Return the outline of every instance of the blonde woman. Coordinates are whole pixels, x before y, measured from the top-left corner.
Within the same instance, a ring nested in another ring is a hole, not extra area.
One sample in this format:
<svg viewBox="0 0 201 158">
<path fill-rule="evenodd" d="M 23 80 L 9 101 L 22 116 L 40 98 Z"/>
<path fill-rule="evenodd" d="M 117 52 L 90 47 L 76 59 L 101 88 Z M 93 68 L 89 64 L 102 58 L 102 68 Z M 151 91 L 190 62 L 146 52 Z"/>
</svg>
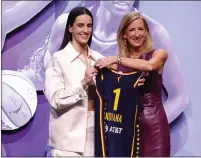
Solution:
<svg viewBox="0 0 201 158">
<path fill-rule="evenodd" d="M 137 70 L 146 72 L 141 74 L 145 78 L 145 82 L 143 86 L 141 86 L 140 91 L 141 102 L 144 106 L 144 109 L 141 115 L 140 124 L 141 122 L 140 151 L 140 156 L 170 156 L 170 134 L 168 122 L 166 114 L 164 108 L 162 104 L 162 76 L 163 68 L 168 57 L 167 53 L 164 49 L 160 49 L 154 50 L 152 38 L 146 21 L 142 14 L 138 12 L 130 12 L 125 15 L 122 20 L 119 27 L 117 37 L 119 49 L 119 57 L 114 56 L 101 58 L 96 62 L 96 66 L 100 68 L 110 66 L 116 69 L 116 63 L 120 62 L 123 66 L 127 66 Z"/>
</svg>

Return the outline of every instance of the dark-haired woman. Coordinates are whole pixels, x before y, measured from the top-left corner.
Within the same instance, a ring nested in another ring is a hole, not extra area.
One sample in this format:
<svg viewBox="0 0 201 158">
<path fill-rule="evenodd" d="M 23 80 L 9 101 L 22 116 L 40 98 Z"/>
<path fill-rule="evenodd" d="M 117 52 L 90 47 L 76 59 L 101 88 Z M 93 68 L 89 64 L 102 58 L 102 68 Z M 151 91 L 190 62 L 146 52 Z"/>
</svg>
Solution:
<svg viewBox="0 0 201 158">
<path fill-rule="evenodd" d="M 94 156 L 94 110 L 92 96 L 95 92 L 94 78 L 97 74 L 97 70 L 94 66 L 95 61 L 103 56 L 89 48 L 90 46 L 92 37 L 93 23 L 93 17 L 91 13 L 87 8 L 81 7 L 76 7 L 69 13 L 63 42 L 60 51 L 54 53 L 53 58 L 53 67 L 51 67 L 46 70 L 45 93 L 47 99 L 51 105 L 50 128 L 50 134 L 49 145 L 53 148 L 51 152 L 51 156 Z"/>
</svg>

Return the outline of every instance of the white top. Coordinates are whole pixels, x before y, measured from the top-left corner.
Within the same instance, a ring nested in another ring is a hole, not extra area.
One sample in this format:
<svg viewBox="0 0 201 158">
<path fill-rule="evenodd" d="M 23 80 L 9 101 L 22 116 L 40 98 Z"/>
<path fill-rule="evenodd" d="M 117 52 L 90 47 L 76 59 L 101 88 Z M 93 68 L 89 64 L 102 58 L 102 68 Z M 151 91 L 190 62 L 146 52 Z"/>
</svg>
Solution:
<svg viewBox="0 0 201 158">
<path fill-rule="evenodd" d="M 48 68 L 46 71 L 45 86 L 45 90 L 44 92 L 47 99 L 53 108 L 51 108 L 50 127 L 50 137 L 49 142 L 51 146 L 57 149 L 75 152 L 84 152 L 86 137 L 87 116 L 88 110 L 88 97 L 86 92 L 82 86 L 81 81 L 84 77 L 85 71 L 87 67 L 87 63 L 86 62 L 80 53 L 75 50 L 70 42 L 69 42 L 67 46 L 63 49 L 53 54 L 53 67 Z M 89 53 L 87 62 L 92 66 L 93 66 L 96 60 L 101 58 L 102 56 L 101 54 L 93 50 L 88 47 L 88 51 Z"/>
</svg>

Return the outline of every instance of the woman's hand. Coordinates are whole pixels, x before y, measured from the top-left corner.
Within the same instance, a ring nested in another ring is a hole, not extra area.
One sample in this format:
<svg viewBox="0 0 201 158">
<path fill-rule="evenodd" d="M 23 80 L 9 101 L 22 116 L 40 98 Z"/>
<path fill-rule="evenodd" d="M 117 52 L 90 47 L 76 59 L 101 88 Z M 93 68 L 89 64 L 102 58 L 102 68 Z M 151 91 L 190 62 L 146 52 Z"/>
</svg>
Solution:
<svg viewBox="0 0 201 158">
<path fill-rule="evenodd" d="M 117 57 L 115 56 L 111 56 L 107 57 L 104 57 L 96 61 L 95 66 L 101 69 L 102 68 L 107 67 L 111 65 L 116 63 L 117 61 Z"/>
<path fill-rule="evenodd" d="M 89 67 L 86 69 L 84 79 L 82 81 L 83 86 L 87 87 L 92 81 L 94 76 L 95 76 L 99 73 L 98 72 L 96 68 L 91 66 L 92 67 Z"/>
<path fill-rule="evenodd" d="M 144 78 L 140 78 L 137 85 L 138 85 L 139 88 L 141 86 L 144 85 L 145 79 Z"/>
</svg>

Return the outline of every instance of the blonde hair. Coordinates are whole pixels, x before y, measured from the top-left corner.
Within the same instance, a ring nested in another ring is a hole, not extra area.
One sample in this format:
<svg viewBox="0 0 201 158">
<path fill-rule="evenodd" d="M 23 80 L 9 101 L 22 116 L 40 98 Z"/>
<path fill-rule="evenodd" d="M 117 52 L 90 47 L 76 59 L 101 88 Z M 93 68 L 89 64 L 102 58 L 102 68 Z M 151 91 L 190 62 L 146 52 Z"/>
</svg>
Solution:
<svg viewBox="0 0 201 158">
<path fill-rule="evenodd" d="M 141 19 L 143 21 L 145 28 L 147 32 L 147 35 L 143 44 L 144 52 L 149 52 L 153 50 L 153 41 L 148 27 L 147 23 L 145 19 L 141 14 L 140 12 L 130 12 L 126 14 L 125 14 L 122 19 L 119 27 L 117 35 L 117 39 L 119 50 L 119 55 L 123 57 L 130 57 L 130 52 L 129 52 L 127 43 L 124 38 L 124 35 L 127 28 L 132 22 L 138 19 Z"/>
</svg>

